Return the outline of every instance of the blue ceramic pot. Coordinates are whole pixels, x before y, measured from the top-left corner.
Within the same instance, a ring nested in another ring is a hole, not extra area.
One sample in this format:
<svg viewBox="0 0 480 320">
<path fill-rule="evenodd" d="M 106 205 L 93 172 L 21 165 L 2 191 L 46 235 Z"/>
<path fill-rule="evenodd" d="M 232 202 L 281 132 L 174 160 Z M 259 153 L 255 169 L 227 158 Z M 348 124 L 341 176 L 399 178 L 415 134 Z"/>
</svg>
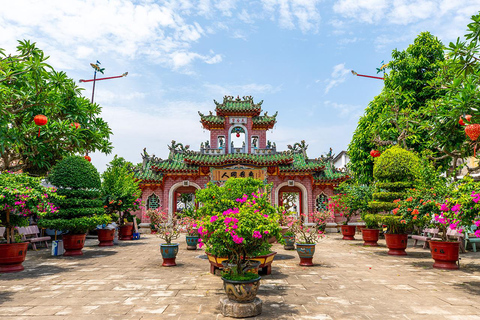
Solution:
<svg viewBox="0 0 480 320">
<path fill-rule="evenodd" d="M 196 250 L 197 248 L 197 247 L 199 236 L 186 236 L 187 250 Z"/>
<path fill-rule="evenodd" d="M 179 243 L 173 243 L 171 244 L 160 244 L 160 250 L 163 260 L 162 266 L 166 266 L 167 267 L 172 266 L 176 266 L 175 259 L 178 252 Z"/>
</svg>

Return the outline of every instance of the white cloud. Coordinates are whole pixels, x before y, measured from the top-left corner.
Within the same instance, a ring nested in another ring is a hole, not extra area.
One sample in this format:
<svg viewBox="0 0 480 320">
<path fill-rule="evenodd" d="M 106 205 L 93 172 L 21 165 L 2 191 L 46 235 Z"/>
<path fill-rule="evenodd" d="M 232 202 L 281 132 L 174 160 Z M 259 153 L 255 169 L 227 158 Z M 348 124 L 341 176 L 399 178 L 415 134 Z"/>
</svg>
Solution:
<svg viewBox="0 0 480 320">
<path fill-rule="evenodd" d="M 261 0 L 264 10 L 270 14 L 272 20 L 278 20 L 280 27 L 287 29 L 294 29 L 298 26 L 303 33 L 311 31 L 315 32 L 318 31 L 321 18 L 317 6 L 320 2 L 320 0 Z M 278 13 L 278 19 L 276 16 Z"/>
<path fill-rule="evenodd" d="M 344 118 L 346 118 L 356 120 L 363 114 L 363 107 L 359 105 L 343 104 L 330 101 L 326 100 L 328 101 L 324 101 L 324 104 L 326 108 L 333 108 L 339 111 L 339 117 Z"/>
<path fill-rule="evenodd" d="M 259 94 L 274 93 L 281 91 L 281 86 L 275 87 L 269 84 L 263 84 L 251 83 L 249 84 L 238 85 L 234 85 L 204 84 L 205 88 L 209 90 L 213 95 L 220 96 L 229 95 L 234 96 L 241 95 L 239 96 L 261 93 Z"/>
<path fill-rule="evenodd" d="M 384 13 L 388 5 L 386 0 L 340 0 L 334 4 L 333 8 L 335 12 L 340 14 L 348 18 L 352 18 L 360 20 L 364 22 L 371 23 L 378 21 L 384 17 Z"/>
<path fill-rule="evenodd" d="M 333 87 L 337 86 L 342 83 L 346 80 L 346 76 L 350 73 L 350 70 L 345 68 L 345 63 L 335 65 L 331 74 L 331 78 L 330 78 L 325 81 L 327 84 L 325 90 L 325 94 L 327 94 Z"/>
</svg>

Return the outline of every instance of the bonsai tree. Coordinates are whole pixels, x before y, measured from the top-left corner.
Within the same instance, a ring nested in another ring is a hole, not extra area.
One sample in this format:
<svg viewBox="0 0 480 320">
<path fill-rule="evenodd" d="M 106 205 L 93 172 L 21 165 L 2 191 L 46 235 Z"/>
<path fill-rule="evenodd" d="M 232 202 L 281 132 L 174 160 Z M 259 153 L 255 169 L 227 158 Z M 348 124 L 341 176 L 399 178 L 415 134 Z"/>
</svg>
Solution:
<svg viewBox="0 0 480 320">
<path fill-rule="evenodd" d="M 168 211 L 163 211 L 160 209 L 149 209 L 146 213 L 149 218 L 151 222 L 155 227 L 157 236 L 165 241 L 165 243 L 169 245 L 172 244 L 172 240 L 179 239 L 180 235 L 181 224 L 174 215 L 170 220 L 169 216 Z"/>
<path fill-rule="evenodd" d="M 17 174 L 9 172 L 0 173 L 0 188 L 1 192 L 0 197 L 0 226 L 6 227 L 6 237 L 7 243 L 18 242 L 19 235 L 15 235 L 16 227 L 28 226 L 30 217 L 48 213 L 53 214 L 57 213 L 57 208 L 50 202 L 57 197 L 55 188 L 49 188 L 41 185 L 41 179 L 29 176 L 23 173 Z"/>
<path fill-rule="evenodd" d="M 369 204 L 371 211 L 384 213 L 379 217 L 384 226 L 386 226 L 388 233 L 404 233 L 406 229 L 407 225 L 400 222 L 401 216 L 397 211 L 391 211 L 398 206 L 397 202 L 407 197 L 407 189 L 414 187 L 415 182 L 419 175 L 420 159 L 412 152 L 404 149 L 398 146 L 395 146 L 385 151 L 376 161 L 373 170 L 373 175 L 376 181 L 375 186 L 377 190 L 373 194 L 373 200 Z"/>
<path fill-rule="evenodd" d="M 106 171 L 102 175 L 102 188 L 101 188 L 105 212 L 110 215 L 119 220 L 119 224 L 122 225 L 127 221 L 133 218 L 129 212 L 139 210 L 141 202 L 140 196 L 141 192 L 138 180 L 134 178 L 133 173 L 129 168 L 131 164 L 127 162 L 124 158 L 115 156 L 114 158 L 109 164 Z"/>
<path fill-rule="evenodd" d="M 198 230 L 200 234 L 199 244 L 200 248 L 205 244 L 207 248 L 206 251 L 218 256 L 227 256 L 230 263 L 236 266 L 228 270 L 224 277 L 230 280 L 245 280 L 259 276 L 245 273 L 245 269 L 247 257 L 251 257 L 263 254 L 271 248 L 267 238 L 274 236 L 282 242 L 279 223 L 280 215 L 277 209 L 271 205 L 268 196 L 272 185 L 266 185 L 261 181 L 256 181 L 250 178 L 230 178 L 223 186 L 209 185 L 204 193 L 196 198 L 206 200 L 205 194 L 215 194 L 219 195 L 238 194 L 241 186 L 247 186 L 246 190 L 251 191 L 252 186 L 260 186 L 265 192 L 254 191 L 248 194 L 244 193 L 235 199 L 220 198 L 226 202 L 233 204 L 222 212 L 214 212 L 210 215 L 204 217 Z M 215 202 L 209 206 L 219 208 L 214 197 L 207 201 Z M 213 189 L 208 191 L 209 187 Z"/>
<path fill-rule="evenodd" d="M 59 208 L 58 212 L 47 212 L 41 215 L 41 218 L 38 223 L 41 227 L 59 230 L 66 231 L 70 234 L 84 234 L 90 230 L 95 229 L 97 225 L 107 224 L 111 221 L 110 217 L 104 213 L 100 190 L 101 186 L 99 173 L 93 165 L 81 156 L 70 156 L 57 163 L 53 168 L 51 173 L 48 177 L 48 181 L 58 188 L 57 194 L 65 197 L 59 199 L 55 199 L 54 204 Z"/>
</svg>

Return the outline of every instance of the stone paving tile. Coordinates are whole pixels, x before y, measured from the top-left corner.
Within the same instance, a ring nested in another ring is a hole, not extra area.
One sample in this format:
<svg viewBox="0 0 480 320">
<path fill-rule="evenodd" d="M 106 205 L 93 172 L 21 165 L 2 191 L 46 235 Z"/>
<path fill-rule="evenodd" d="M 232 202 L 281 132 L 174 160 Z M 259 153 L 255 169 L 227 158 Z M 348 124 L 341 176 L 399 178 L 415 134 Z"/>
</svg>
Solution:
<svg viewBox="0 0 480 320">
<path fill-rule="evenodd" d="M 95 240 L 87 239 L 87 244 L 82 257 L 51 257 L 48 250 L 28 251 L 24 272 L 0 275 L 0 320 L 97 319 L 230 319 L 220 315 L 219 300 L 224 297 L 222 280 L 208 272 L 208 263 L 202 250 L 188 251 L 183 239 L 179 239 L 180 249 L 176 267 L 167 268 L 161 267 L 161 258 L 158 249 L 159 239 L 149 235 L 138 241 L 127 241 L 111 248 L 98 248 Z M 274 249 L 278 254 L 273 266 L 271 275 L 263 277 L 258 296 L 264 301 L 262 314 L 252 319 L 405 319 L 419 320 L 428 319 L 439 320 L 443 319 L 480 320 L 480 253 L 469 252 L 461 255 L 461 269 L 457 271 L 445 271 L 432 269 L 433 262 L 428 251 L 421 248 L 408 248 L 406 257 L 387 256 L 384 240 L 380 240 L 381 248 L 364 248 L 361 241 L 342 241 L 338 234 L 330 235 L 318 244 L 314 260 L 315 266 L 310 268 L 298 266 L 297 252 L 283 250 L 282 246 L 275 244 Z"/>
</svg>

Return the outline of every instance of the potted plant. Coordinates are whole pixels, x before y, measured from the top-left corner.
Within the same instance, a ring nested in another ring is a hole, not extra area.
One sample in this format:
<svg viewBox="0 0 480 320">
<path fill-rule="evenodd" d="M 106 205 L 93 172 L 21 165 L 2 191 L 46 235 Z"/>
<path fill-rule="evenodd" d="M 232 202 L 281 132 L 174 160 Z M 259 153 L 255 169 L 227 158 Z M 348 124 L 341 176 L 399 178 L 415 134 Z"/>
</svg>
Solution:
<svg viewBox="0 0 480 320">
<path fill-rule="evenodd" d="M 284 210 L 282 210 L 281 229 L 281 233 L 285 243 L 284 245 L 284 249 L 287 250 L 295 250 L 295 240 L 296 240 L 294 224 L 296 223 L 296 216 L 291 214 L 290 212 L 288 213 Z"/>
<path fill-rule="evenodd" d="M 28 242 L 23 242 L 22 238 L 15 227 L 29 226 L 29 219 L 45 212 L 50 212 L 55 213 L 58 209 L 50 202 L 57 197 L 55 188 L 48 188 L 41 185 L 41 179 L 29 176 L 23 173 L 17 174 L 9 172 L 2 172 L 0 175 L 0 226 L 5 227 L 6 231 L 6 243 L 0 243 L 0 273 L 7 272 L 15 272 L 24 270 L 22 264 L 25 259 L 28 246 Z"/>
<path fill-rule="evenodd" d="M 362 219 L 365 223 L 365 228 L 361 229 L 362 234 L 362 238 L 364 242 L 363 246 L 378 246 L 379 234 L 380 230 L 379 229 L 379 220 L 377 214 L 365 213 L 361 214 Z"/>
<path fill-rule="evenodd" d="M 47 180 L 58 188 L 57 194 L 65 197 L 53 200 L 53 203 L 60 209 L 55 212 L 46 212 L 41 214 L 38 225 L 44 228 L 49 228 L 69 233 L 62 235 L 65 251 L 64 256 L 74 256 L 83 254 L 82 249 L 84 245 L 87 231 L 95 229 L 99 225 L 108 224 L 112 218 L 104 213 L 100 190 L 101 186 L 100 175 L 93 165 L 83 157 L 79 156 L 69 156 L 55 164 Z"/>
<path fill-rule="evenodd" d="M 188 216 L 185 216 L 180 219 L 180 224 L 182 227 L 182 231 L 186 232 L 186 236 L 187 250 L 196 250 L 197 248 L 198 240 L 200 236 L 198 232 L 198 222 L 197 220 L 193 218 Z"/>
<path fill-rule="evenodd" d="M 114 159 L 110 162 L 106 170 L 102 175 L 102 194 L 105 213 L 111 215 L 114 220 L 118 221 L 119 225 L 119 240 L 133 240 L 133 216 L 129 213 L 139 209 L 141 205 L 139 182 L 135 177 L 131 170 L 132 164 L 128 162 L 123 158 L 115 155 Z M 111 238 L 111 245 L 113 245 L 113 240 L 114 234 L 107 229 L 101 229 L 98 231 L 99 239 L 106 237 Z"/>
<path fill-rule="evenodd" d="M 160 209 L 149 209 L 146 213 L 150 220 L 156 227 L 157 231 L 156 235 L 161 239 L 165 240 L 165 243 L 160 244 L 160 250 L 163 260 L 162 266 L 169 267 L 176 266 L 176 258 L 178 251 L 179 243 L 172 243 L 172 240 L 179 238 L 180 234 L 180 229 L 181 227 L 176 217 L 177 216 L 169 217 L 168 210 L 164 211 Z"/>
<path fill-rule="evenodd" d="M 206 245 L 208 251 L 227 256 L 228 263 L 231 267 L 225 268 L 222 277 L 224 287 L 229 300 L 237 302 L 252 302 L 255 298 L 259 286 L 260 276 L 254 272 L 247 272 L 251 264 L 248 260 L 256 256 L 264 250 L 269 250 L 271 244 L 268 243 L 268 238 L 272 236 L 281 239 L 279 221 L 280 215 L 276 209 L 271 205 L 268 196 L 271 186 L 263 186 L 264 192 L 253 192 L 249 194 L 245 194 L 234 200 L 235 206 L 220 213 L 204 217 L 199 228 L 200 238 L 199 242 L 200 246 Z M 223 187 L 229 187 L 241 178 L 227 181 Z"/>
<path fill-rule="evenodd" d="M 300 258 L 300 266 L 313 266 L 313 258 L 315 251 L 316 244 L 320 237 L 324 236 L 324 233 L 321 229 L 322 221 L 325 221 L 325 215 L 321 212 L 315 211 L 307 215 L 305 214 L 300 214 L 301 218 L 296 220 L 293 224 L 295 232 L 297 236 L 297 240 L 296 245 L 297 252 Z"/>
</svg>

